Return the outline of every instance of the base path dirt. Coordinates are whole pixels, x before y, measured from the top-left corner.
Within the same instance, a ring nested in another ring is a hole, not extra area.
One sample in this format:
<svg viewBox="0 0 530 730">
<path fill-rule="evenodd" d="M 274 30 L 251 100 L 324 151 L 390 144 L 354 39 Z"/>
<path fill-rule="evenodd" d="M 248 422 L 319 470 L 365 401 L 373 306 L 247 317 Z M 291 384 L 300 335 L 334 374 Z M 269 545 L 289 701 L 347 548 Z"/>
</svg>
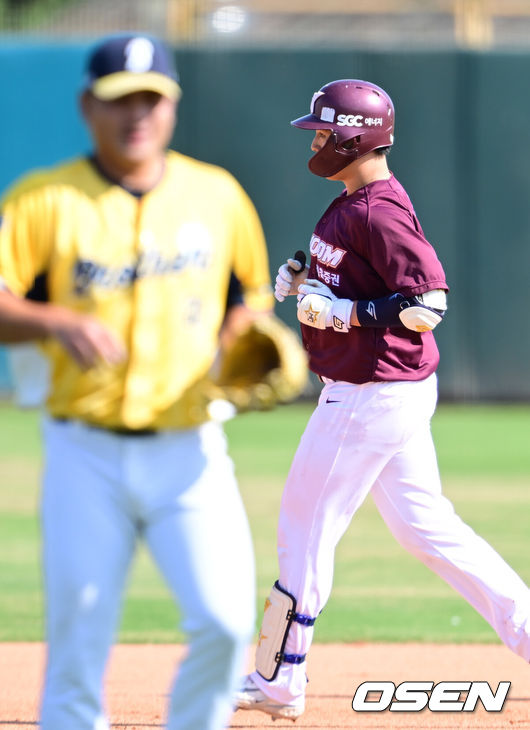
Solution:
<svg viewBox="0 0 530 730">
<path fill-rule="evenodd" d="M 530 728 L 530 666 L 502 646 L 493 645 L 361 644 L 313 645 L 308 664 L 309 681 L 306 711 L 294 724 L 290 721 L 273 721 L 264 713 L 238 711 L 232 716 L 231 728 L 275 728 L 288 727 L 298 730 L 329 728 L 383 729 L 432 728 L 448 730 L 459 728 L 515 729 Z M 120 645 L 114 648 L 107 675 L 106 688 L 108 711 L 112 727 L 133 730 L 163 728 L 168 689 L 175 670 L 185 653 L 185 647 L 160 645 Z M 363 681 L 386 681 L 397 685 L 405 681 L 487 681 L 495 692 L 500 681 L 511 681 L 511 687 L 502 711 L 487 713 L 480 702 L 474 712 L 450 712 L 436 713 L 426 709 L 419 713 L 403 712 L 353 712 L 351 704 L 355 691 Z M 35 730 L 38 724 L 38 706 L 46 649 L 40 644 L 0 644 L 0 730 Z"/>
</svg>

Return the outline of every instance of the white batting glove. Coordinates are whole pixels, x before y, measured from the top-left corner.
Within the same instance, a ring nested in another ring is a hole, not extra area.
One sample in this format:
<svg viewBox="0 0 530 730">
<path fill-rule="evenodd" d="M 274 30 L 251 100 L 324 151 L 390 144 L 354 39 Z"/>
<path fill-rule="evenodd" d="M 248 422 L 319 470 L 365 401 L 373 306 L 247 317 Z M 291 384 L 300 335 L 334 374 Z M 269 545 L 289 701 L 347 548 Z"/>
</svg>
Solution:
<svg viewBox="0 0 530 730">
<path fill-rule="evenodd" d="M 303 270 L 303 268 L 308 271 L 308 267 L 302 267 L 302 265 L 297 259 L 289 258 L 286 263 L 279 268 L 275 284 L 275 290 L 274 295 L 278 302 L 283 302 L 287 296 L 296 294 L 297 290 L 296 285 L 293 286 L 295 278 L 293 271 L 296 272 L 297 277 Z"/>
<path fill-rule="evenodd" d="M 314 293 L 329 298 L 332 302 L 338 298 L 327 285 L 317 279 L 306 279 L 298 288 L 298 302 L 300 302 L 304 296 Z"/>
<path fill-rule="evenodd" d="M 298 296 L 297 317 L 300 322 L 309 326 L 319 329 L 331 327 L 338 332 L 345 332 L 349 331 L 353 301 L 346 299 L 340 299 L 324 284 L 318 280 L 309 279 L 298 287 Z"/>
</svg>

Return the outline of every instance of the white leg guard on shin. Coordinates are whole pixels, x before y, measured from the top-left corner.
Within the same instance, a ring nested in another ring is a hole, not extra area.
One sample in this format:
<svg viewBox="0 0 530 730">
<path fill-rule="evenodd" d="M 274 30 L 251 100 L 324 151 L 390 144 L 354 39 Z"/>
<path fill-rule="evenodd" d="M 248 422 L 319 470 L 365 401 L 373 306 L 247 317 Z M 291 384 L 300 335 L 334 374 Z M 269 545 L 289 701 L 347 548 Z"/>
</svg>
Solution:
<svg viewBox="0 0 530 730">
<path fill-rule="evenodd" d="M 277 674 L 281 663 L 301 664 L 305 659 L 305 655 L 285 654 L 284 650 L 290 626 L 294 621 L 307 626 L 312 626 L 316 619 L 296 613 L 296 598 L 283 589 L 276 581 L 265 603 L 265 610 L 256 652 L 256 670 L 266 681 L 273 681 Z"/>
</svg>

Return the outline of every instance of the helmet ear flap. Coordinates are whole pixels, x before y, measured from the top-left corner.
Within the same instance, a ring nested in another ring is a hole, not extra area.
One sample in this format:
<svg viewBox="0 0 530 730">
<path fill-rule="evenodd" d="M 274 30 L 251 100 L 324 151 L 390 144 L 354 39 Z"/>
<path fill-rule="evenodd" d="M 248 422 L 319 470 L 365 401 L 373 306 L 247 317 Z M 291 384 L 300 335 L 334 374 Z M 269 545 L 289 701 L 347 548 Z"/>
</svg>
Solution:
<svg viewBox="0 0 530 730">
<path fill-rule="evenodd" d="M 361 138 L 361 134 L 351 139 L 356 140 L 350 149 L 346 149 L 340 141 L 337 132 L 333 131 L 326 143 L 309 161 L 308 166 L 311 172 L 322 177 L 331 177 L 343 169 L 358 157 L 358 146 Z"/>
<path fill-rule="evenodd" d="M 336 147 L 338 150 L 342 150 L 346 152 L 349 152 L 355 149 L 360 143 L 361 139 L 361 135 L 357 135 L 341 142 L 337 138 Z"/>
</svg>

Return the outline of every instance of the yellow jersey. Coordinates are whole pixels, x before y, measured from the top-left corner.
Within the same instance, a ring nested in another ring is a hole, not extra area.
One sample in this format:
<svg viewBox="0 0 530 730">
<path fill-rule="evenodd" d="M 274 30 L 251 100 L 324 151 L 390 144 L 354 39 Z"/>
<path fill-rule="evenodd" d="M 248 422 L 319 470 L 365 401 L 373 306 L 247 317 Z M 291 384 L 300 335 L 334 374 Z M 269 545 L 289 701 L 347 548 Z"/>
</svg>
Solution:
<svg viewBox="0 0 530 730">
<path fill-rule="evenodd" d="M 200 386 L 215 358 L 231 272 L 241 281 L 245 304 L 256 311 L 272 308 L 268 258 L 262 227 L 252 202 L 234 177 L 225 170 L 169 150 L 163 177 L 154 189 L 138 197 L 104 177 L 89 158 L 81 158 L 26 176 L 8 192 L 2 204 L 3 222 L 0 231 L 0 277 L 12 292 L 24 297 L 38 275 L 46 274 L 49 301 L 100 319 L 123 340 L 128 350 L 128 360 L 121 366 L 102 365 L 84 372 L 56 340 L 44 343 L 52 365 L 51 385 L 47 408 L 54 417 L 77 418 L 100 426 L 138 428 L 184 428 L 206 418 L 196 406 Z"/>
</svg>

